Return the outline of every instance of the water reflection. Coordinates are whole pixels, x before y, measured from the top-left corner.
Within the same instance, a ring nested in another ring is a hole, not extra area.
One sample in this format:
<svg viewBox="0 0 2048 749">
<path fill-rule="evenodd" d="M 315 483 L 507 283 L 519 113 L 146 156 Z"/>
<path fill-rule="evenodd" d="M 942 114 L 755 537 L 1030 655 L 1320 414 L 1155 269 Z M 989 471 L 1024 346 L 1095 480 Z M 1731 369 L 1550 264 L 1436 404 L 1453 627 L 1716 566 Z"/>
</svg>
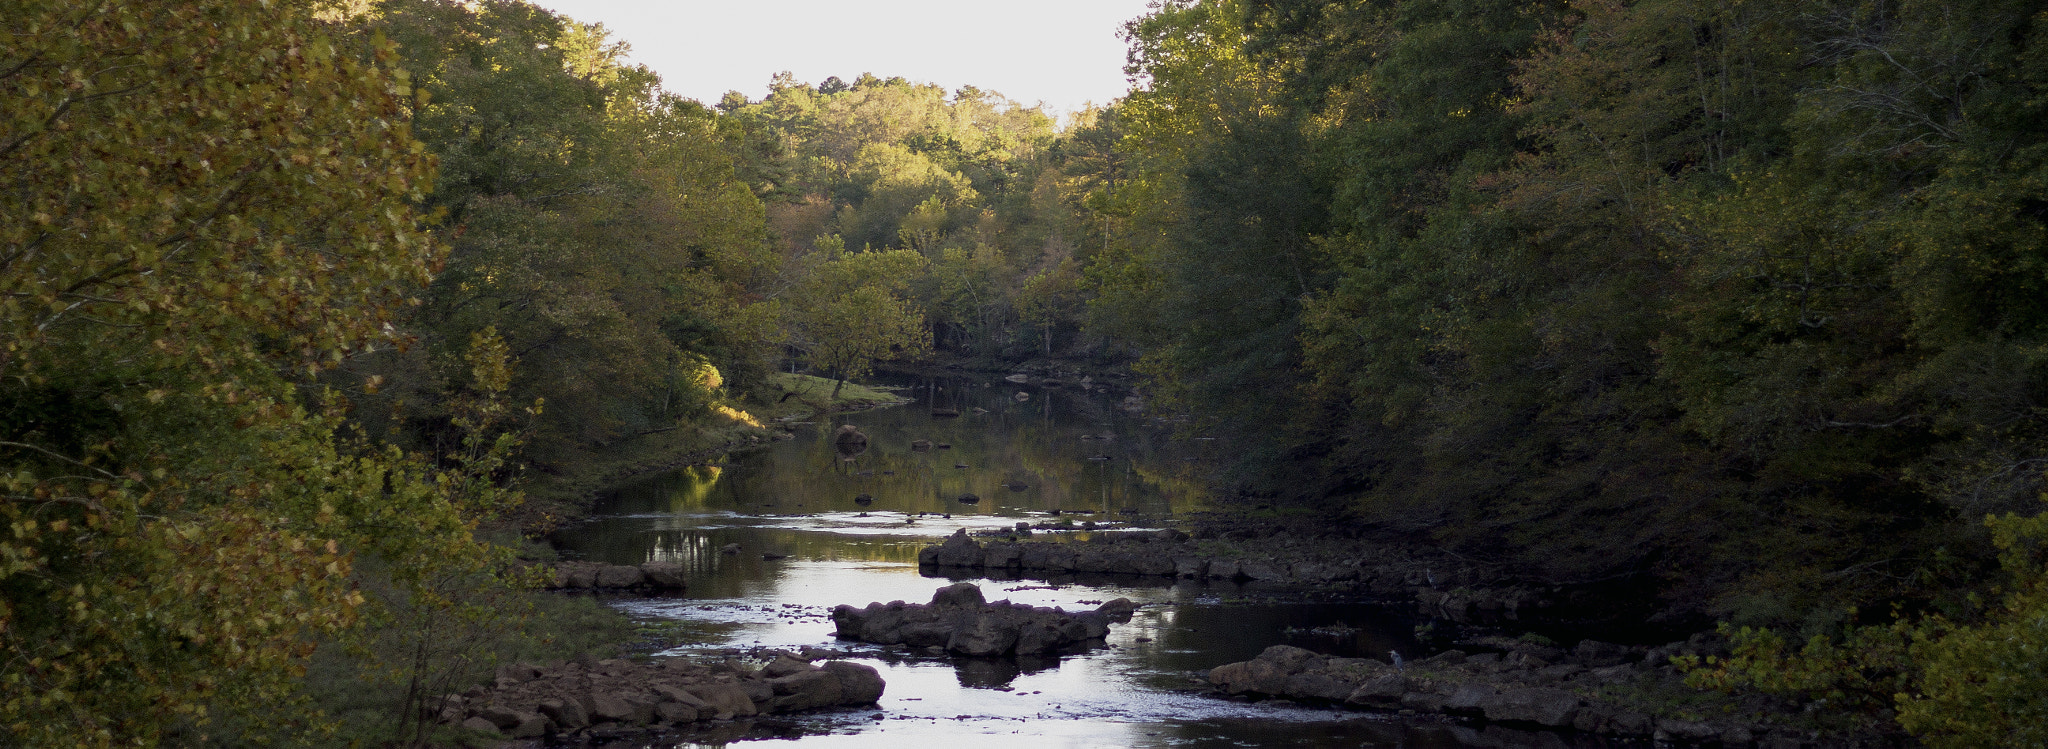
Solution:
<svg viewBox="0 0 2048 749">
<path fill-rule="evenodd" d="M 926 600 L 949 580 L 922 576 L 914 563 L 919 548 L 959 528 L 980 531 L 1071 517 L 1156 525 L 1201 506 L 1188 468 L 1214 456 L 1218 442 L 1171 440 L 1164 428 L 1118 410 L 1106 395 L 953 380 L 906 381 L 918 403 L 802 425 L 795 440 L 642 481 L 607 499 L 596 518 L 561 530 L 554 539 L 566 554 L 617 563 L 676 561 L 689 570 L 689 590 L 667 597 L 611 596 L 606 600 L 636 616 L 687 621 L 707 648 L 835 646 L 828 610 L 836 604 Z M 997 746 L 1383 746 L 1430 747 L 1501 745 L 1483 735 L 1432 723 L 1414 724 L 1309 706 L 1230 702 L 1187 692 L 1191 673 L 1254 656 L 1296 631 L 1344 625 L 1350 641 L 1331 645 L 1377 656 L 1392 648 L 1415 653 L 1411 620 L 1398 610 L 1368 603 L 1252 604 L 1261 587 L 1113 575 L 1076 575 L 1029 581 L 971 575 L 989 598 L 1075 610 L 1121 596 L 1144 604 L 1130 623 L 1112 628 L 1106 649 L 1055 659 L 959 659 L 870 646 L 854 646 L 860 661 L 880 668 L 889 687 L 879 710 L 757 722 L 663 741 L 659 746 L 711 746 L 762 738 L 799 739 L 807 745 L 895 747 L 961 739 Z M 849 423 L 869 438 L 858 450 L 836 437 Z M 961 494 L 979 495 L 979 503 L 962 504 Z"/>
</svg>

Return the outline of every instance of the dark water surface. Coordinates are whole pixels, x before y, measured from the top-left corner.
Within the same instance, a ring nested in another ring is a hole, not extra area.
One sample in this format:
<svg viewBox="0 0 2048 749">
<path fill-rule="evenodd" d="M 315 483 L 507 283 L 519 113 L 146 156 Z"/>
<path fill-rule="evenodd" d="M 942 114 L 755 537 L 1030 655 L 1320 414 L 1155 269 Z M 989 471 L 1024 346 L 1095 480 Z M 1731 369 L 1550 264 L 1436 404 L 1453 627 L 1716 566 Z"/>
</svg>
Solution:
<svg viewBox="0 0 2048 749">
<path fill-rule="evenodd" d="M 923 602 L 951 579 L 922 577 L 913 561 L 919 548 L 959 529 L 992 530 L 1020 523 L 1073 522 L 1075 532 L 1037 533 L 1037 538 L 1086 538 L 1080 524 L 1164 528 L 1205 501 L 1191 470 L 1222 456 L 1216 440 L 1170 438 L 1168 426 L 1125 412 L 1112 395 L 980 380 L 898 380 L 912 404 L 798 425 L 797 438 L 626 486 L 600 505 L 594 519 L 560 530 L 553 539 L 566 555 L 626 564 L 655 560 L 681 562 L 691 570 L 689 592 L 671 597 L 612 597 L 607 602 L 641 618 L 671 619 L 704 642 L 676 652 L 738 648 L 849 647 L 833 638 L 828 612 L 833 605 L 898 600 Z M 1417 655 L 1412 620 L 1400 610 L 1368 602 L 1275 604 L 1256 587 L 1133 577 L 1085 577 L 1047 581 L 973 579 L 990 599 L 1079 608 L 1121 596 L 1144 604 L 1129 624 L 1112 627 L 1108 649 L 1051 660 L 980 660 L 927 656 L 867 645 L 850 646 L 888 682 L 880 709 L 774 721 L 691 738 L 664 739 L 655 746 L 715 746 L 736 741 L 797 741 L 806 746 L 1281 747 L 1562 745 L 1556 736 L 1471 728 L 1306 706 L 1233 702 L 1182 691 L 1196 672 L 1249 657 L 1301 630 L 1342 624 L 1358 633 L 1318 649 Z M 841 424 L 856 424 L 870 439 L 864 452 L 838 449 L 832 435 Z M 951 445 L 950 449 L 914 450 L 913 439 Z M 957 419 L 933 416 L 933 406 L 960 410 Z"/>
</svg>

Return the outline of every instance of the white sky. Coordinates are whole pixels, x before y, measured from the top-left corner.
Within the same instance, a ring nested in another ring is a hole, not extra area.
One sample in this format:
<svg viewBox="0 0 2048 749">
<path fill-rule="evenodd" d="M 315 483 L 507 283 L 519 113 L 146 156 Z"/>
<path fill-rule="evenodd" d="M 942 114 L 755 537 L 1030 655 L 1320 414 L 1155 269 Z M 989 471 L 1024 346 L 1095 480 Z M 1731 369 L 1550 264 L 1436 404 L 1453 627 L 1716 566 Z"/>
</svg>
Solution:
<svg viewBox="0 0 2048 749">
<path fill-rule="evenodd" d="M 1146 0 L 673 0 L 532 0 L 577 21 L 599 23 L 632 46 L 631 60 L 657 71 L 669 91 L 713 105 L 728 90 L 738 90 L 756 101 L 765 95 L 772 75 L 790 70 L 798 81 L 814 84 L 835 75 L 850 83 L 862 72 L 939 84 L 951 92 L 967 84 L 995 91 L 1026 105 L 1042 102 L 1057 112 L 1072 112 L 1091 100 L 1100 105 L 1125 94 L 1129 87 L 1122 70 L 1126 47 L 1117 34 L 1123 23 L 1146 13 Z"/>
</svg>

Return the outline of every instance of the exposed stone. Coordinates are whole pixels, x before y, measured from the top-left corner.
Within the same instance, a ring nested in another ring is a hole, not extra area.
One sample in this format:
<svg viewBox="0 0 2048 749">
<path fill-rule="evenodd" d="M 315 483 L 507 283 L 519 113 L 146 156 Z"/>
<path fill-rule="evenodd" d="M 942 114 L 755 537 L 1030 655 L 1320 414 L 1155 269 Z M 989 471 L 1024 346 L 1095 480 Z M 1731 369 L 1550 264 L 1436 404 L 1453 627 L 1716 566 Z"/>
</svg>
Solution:
<svg viewBox="0 0 2048 749">
<path fill-rule="evenodd" d="M 595 586 L 596 565 L 582 564 L 565 564 L 556 568 L 555 573 L 554 587 L 570 589 L 586 589 Z"/>
<path fill-rule="evenodd" d="M 668 702 L 686 705 L 695 708 L 709 707 L 709 703 L 698 697 L 694 694 L 682 688 L 671 685 L 657 685 L 652 689 L 656 694 L 660 695 Z"/>
<path fill-rule="evenodd" d="M 785 654 L 778 657 L 774 661 L 763 667 L 762 672 L 765 677 L 771 680 L 799 673 L 810 671 L 816 668 L 808 662 Z"/>
<path fill-rule="evenodd" d="M 595 587 L 608 588 L 627 588 L 639 585 L 644 581 L 644 575 L 638 567 L 619 565 L 606 565 L 598 569 L 595 579 Z"/>
<path fill-rule="evenodd" d="M 1526 688 L 1509 690 L 1481 700 L 1479 706 L 1489 720 L 1509 722 L 1529 722 L 1551 727 L 1570 726 L 1581 700 L 1576 694 L 1564 690 L 1547 688 Z"/>
<path fill-rule="evenodd" d="M 940 546 L 933 562 L 941 566 L 958 567 L 975 567 L 981 565 L 983 556 L 981 546 L 967 536 L 964 528 L 957 531 Z"/>
<path fill-rule="evenodd" d="M 755 715 L 759 712 L 747 691 L 735 684 L 712 684 L 693 690 L 694 694 L 705 702 L 713 711 L 715 719 L 724 720 Z"/>
<path fill-rule="evenodd" d="M 1120 597 L 1103 603 L 1096 609 L 1096 613 L 1100 614 L 1111 622 L 1120 623 L 1127 623 L 1131 618 L 1137 607 L 1135 603 L 1125 598 Z"/>
<path fill-rule="evenodd" d="M 1339 680 L 1324 672 L 1318 671 L 1309 671 L 1296 674 L 1288 679 L 1283 686 L 1282 693 L 1294 697 L 1302 697 L 1337 702 L 1344 701 L 1353 691 L 1352 685 Z"/>
<path fill-rule="evenodd" d="M 1313 664 L 1322 665 L 1322 657 L 1313 651 L 1298 647 L 1285 645 L 1275 645 L 1267 648 L 1258 656 L 1257 660 L 1269 662 L 1290 673 L 1300 670 Z"/>
<path fill-rule="evenodd" d="M 1373 677 L 1361 684 L 1345 698 L 1345 702 L 1358 705 L 1398 703 L 1409 690 L 1409 679 L 1398 673 L 1388 673 Z"/>
<path fill-rule="evenodd" d="M 1104 605 L 1101 611 L 1073 613 L 1001 602 L 986 603 L 979 588 L 970 583 L 958 583 L 936 591 L 931 605 L 871 603 L 863 609 L 841 604 L 831 611 L 838 637 L 866 642 L 936 648 L 941 652 L 978 657 L 1009 655 L 1051 655 L 1099 644 L 1112 616 L 1127 617 L 1133 605 L 1122 598 Z"/>
<path fill-rule="evenodd" d="M 1278 665 L 1270 661 L 1259 659 L 1227 664 L 1211 669 L 1208 676 L 1209 682 L 1229 694 L 1257 693 L 1277 696 L 1284 694 L 1290 674 Z"/>
<path fill-rule="evenodd" d="M 655 706 L 655 717 L 658 722 L 665 724 L 673 724 L 696 721 L 700 718 L 701 712 L 697 707 L 675 702 L 664 701 Z"/>
<path fill-rule="evenodd" d="M 988 543 L 983 547 L 982 566 L 986 568 L 1008 568 L 1018 566 L 1021 559 L 1021 554 L 1017 544 L 1005 542 Z"/>
<path fill-rule="evenodd" d="M 477 712 L 477 716 L 489 721 L 498 729 L 502 730 L 511 728 L 519 724 L 524 717 L 520 712 L 498 705 L 490 705 Z"/>
<path fill-rule="evenodd" d="M 954 584 L 938 590 L 931 601 L 931 607 L 950 607 L 973 608 L 980 607 L 986 604 L 982 591 L 976 585 L 962 582 Z"/>
<path fill-rule="evenodd" d="M 1400 701 L 1400 706 L 1405 709 L 1409 709 L 1425 713 L 1442 712 L 1446 696 L 1424 692 L 1409 692 L 1402 695 Z"/>
<path fill-rule="evenodd" d="M 874 703 L 884 694 L 886 684 L 877 670 L 869 666 L 839 661 L 827 662 L 822 668 L 825 672 L 834 675 L 840 682 L 841 692 L 845 704 L 862 705 Z"/>
<path fill-rule="evenodd" d="M 588 696 L 593 722 L 616 722 L 637 724 L 648 722 L 651 716 L 642 710 L 643 706 L 619 694 L 607 692 L 593 692 Z"/>
<path fill-rule="evenodd" d="M 1288 566 L 1283 563 L 1267 561 L 1249 561 L 1241 563 L 1239 570 L 1242 576 L 1258 581 L 1279 581 L 1286 580 L 1289 575 Z"/>
<path fill-rule="evenodd" d="M 842 700 L 840 680 L 833 674 L 820 670 L 811 670 L 769 680 L 774 695 L 768 702 L 776 711 L 805 710 L 837 704 Z"/>
<path fill-rule="evenodd" d="M 949 652 L 972 657 L 985 657 L 1003 655 L 1013 650 L 1019 638 L 1019 626 L 1000 614 L 992 612 L 984 612 L 973 617 L 968 624 L 953 631 L 945 647 Z"/>
<path fill-rule="evenodd" d="M 1700 742 L 1718 740 L 1721 732 L 1713 726 L 1704 722 L 1690 721 L 1673 718 L 1661 718 L 1656 720 L 1654 737 L 1660 741 L 1675 741 Z"/>
<path fill-rule="evenodd" d="M 1627 646 L 1591 640 L 1583 640 L 1575 648 L 1574 657 L 1589 668 L 1599 668 L 1619 665 L 1627 661 L 1631 653 Z"/>
<path fill-rule="evenodd" d="M 646 584 L 653 587 L 672 590 L 682 590 L 687 588 L 687 568 L 683 564 L 672 562 L 648 562 L 639 566 L 643 575 L 643 579 Z"/>
<path fill-rule="evenodd" d="M 1637 735 L 1653 733 L 1655 724 L 1653 719 L 1641 713 L 1629 711 L 1617 711 L 1608 718 L 1608 726 L 1618 733 Z"/>
<path fill-rule="evenodd" d="M 539 711 L 552 720 L 562 729 L 571 730 L 579 729 L 591 725 L 588 713 L 578 701 L 550 698 L 537 703 Z"/>
<path fill-rule="evenodd" d="M 1498 691 L 1491 686 L 1481 683 L 1465 683 L 1459 685 L 1445 701 L 1443 709 L 1447 712 L 1459 714 L 1478 714 L 1483 711 L 1482 704 L 1487 700 L 1495 696 Z"/>
</svg>

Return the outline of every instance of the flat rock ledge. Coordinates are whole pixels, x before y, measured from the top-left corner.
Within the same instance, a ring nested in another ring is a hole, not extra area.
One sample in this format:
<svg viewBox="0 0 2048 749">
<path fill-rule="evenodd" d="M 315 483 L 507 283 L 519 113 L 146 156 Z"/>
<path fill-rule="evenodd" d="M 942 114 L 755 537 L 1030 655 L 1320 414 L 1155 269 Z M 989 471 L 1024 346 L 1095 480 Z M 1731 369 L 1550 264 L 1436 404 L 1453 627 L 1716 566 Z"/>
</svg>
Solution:
<svg viewBox="0 0 2048 749">
<path fill-rule="evenodd" d="M 760 715 L 875 704 L 886 688 L 877 670 L 869 666 L 835 660 L 815 665 L 799 656 L 785 653 L 758 669 L 736 660 L 702 665 L 674 657 L 643 663 L 620 659 L 541 666 L 522 664 L 500 667 L 495 685 L 446 696 L 429 708 L 438 722 L 510 739 L 620 734 L 671 726 Z"/>
<path fill-rule="evenodd" d="M 1096 532 L 1086 542 L 974 539 L 961 529 L 941 543 L 922 548 L 917 559 L 922 567 L 1007 571 L 1026 576 L 1090 573 L 1124 574 L 1188 579 L 1304 585 L 1344 585 L 1413 599 L 1421 613 L 1463 624 L 1501 624 L 1535 617 L 1557 605 L 1552 597 L 1537 589 L 1514 585 L 1481 585 L 1491 579 L 1491 573 L 1454 562 L 1417 559 L 1411 550 L 1271 539 L 1245 544 L 1198 540 L 1178 530 Z"/>
<path fill-rule="evenodd" d="M 616 565 L 593 562 L 564 562 L 553 567 L 550 587 L 563 590 L 580 590 L 601 589 L 624 590 L 628 589 L 678 591 L 686 589 L 686 568 L 681 563 L 665 562 L 650 562 L 637 565 Z"/>
<path fill-rule="evenodd" d="M 1080 651 L 1103 645 L 1110 624 L 1128 622 L 1136 605 L 1123 597 L 1104 603 L 1092 611 L 1067 612 L 1059 608 L 1034 607 L 1002 601 L 986 603 L 979 587 L 969 583 L 959 583 L 937 590 L 930 604 L 872 603 L 863 608 L 840 604 L 831 612 L 839 638 L 883 645 L 904 645 L 972 657 L 993 657 L 1017 655 L 1054 655 Z"/>
<path fill-rule="evenodd" d="M 1680 715 L 1656 715 L 1609 701 L 1603 695 L 1655 691 L 1658 681 L 1669 682 L 1677 678 L 1668 668 L 1621 662 L 1623 646 L 1587 641 L 1571 652 L 1539 647 L 1474 655 L 1454 650 L 1397 667 L 1372 659 L 1331 657 L 1293 646 L 1273 645 L 1253 660 L 1217 666 L 1206 674 L 1210 687 L 1225 695 L 1343 705 L 1362 710 L 1412 712 L 1479 719 L 1508 726 L 1576 731 L 1620 738 L 1645 738 L 1673 744 L 1782 749 L 1832 745 L 1813 732 L 1730 719 L 1692 720 Z"/>
</svg>

